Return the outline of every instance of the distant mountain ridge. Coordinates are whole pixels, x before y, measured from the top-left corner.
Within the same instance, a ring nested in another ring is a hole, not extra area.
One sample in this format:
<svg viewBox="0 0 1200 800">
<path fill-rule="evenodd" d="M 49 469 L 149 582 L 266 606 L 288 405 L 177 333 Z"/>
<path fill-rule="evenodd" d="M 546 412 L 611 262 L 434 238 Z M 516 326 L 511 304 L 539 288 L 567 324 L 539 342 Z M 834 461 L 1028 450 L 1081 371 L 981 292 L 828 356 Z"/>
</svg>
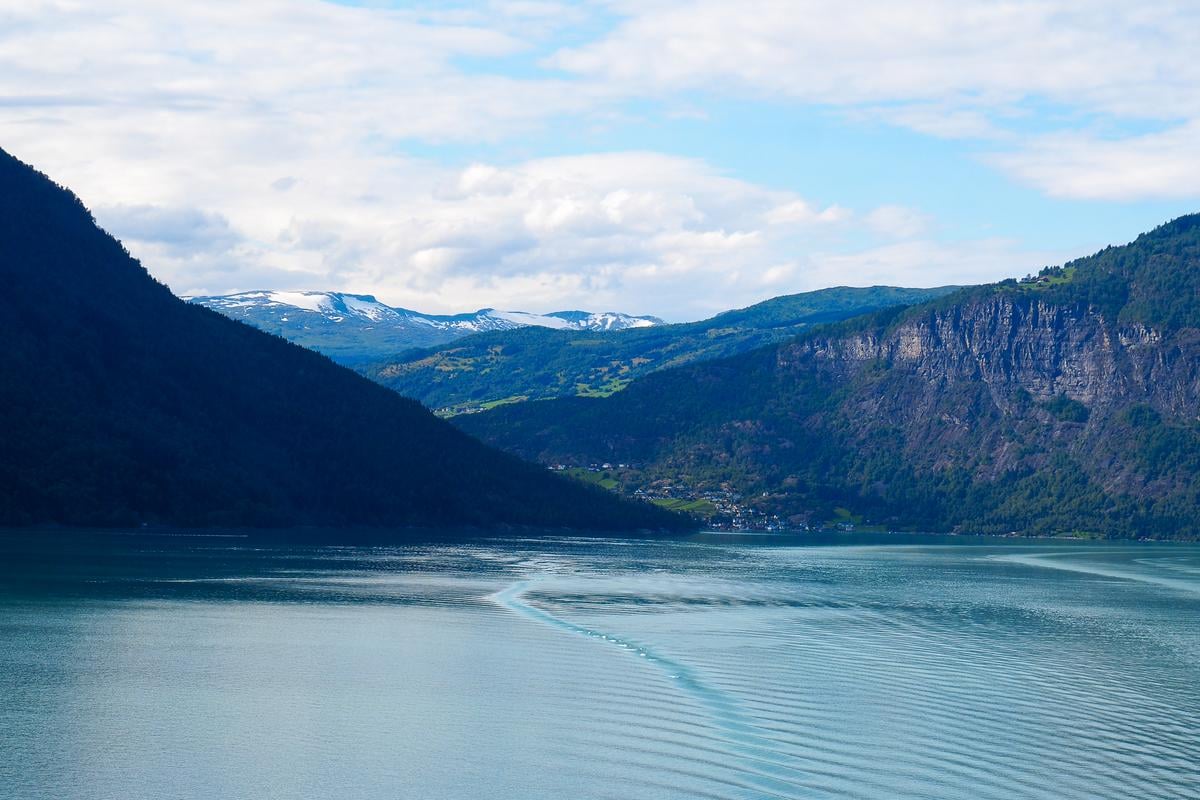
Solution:
<svg viewBox="0 0 1200 800">
<path fill-rule="evenodd" d="M 512 405 L 454 419 L 458 425 L 492 443 L 547 464 L 623 463 L 629 467 L 609 476 L 628 491 L 659 486 L 737 493 L 752 509 L 796 524 L 842 522 L 916 530 L 1200 539 L 1200 214 L 1166 223 L 1129 244 L 1044 270 L 1034 279 L 973 287 L 908 308 L 897 307 L 806 331 L 791 340 L 717 360 L 658 371 L 608 398 L 568 398 Z"/>
<path fill-rule="evenodd" d="M 728 356 L 795 336 L 812 325 L 839 320 L 880 309 L 923 302 L 958 289 L 952 286 L 923 289 L 876 286 L 863 288 L 838 287 L 778 297 L 741 309 L 728 311 L 703 321 L 619 330 L 553 330 L 529 327 L 516 330 L 486 331 L 434 347 L 405 352 L 375 364 L 357 366 L 363 374 L 446 415 L 479 411 L 499 404 L 572 396 L 607 396 L 640 377 L 667 368 Z"/>
<path fill-rule="evenodd" d="M 382 303 L 372 295 L 325 291 L 282 291 L 260 290 L 226 295 L 184 297 L 188 302 L 210 308 L 218 312 L 322 353 L 342 363 L 354 365 L 380 359 L 412 348 L 435 346 L 479 332 L 511 330 L 530 326 L 560 330 L 591 331 L 614 331 L 663 325 L 662 320 L 649 316 L 636 316 L 615 312 L 559 311 L 543 314 L 485 308 L 474 312 L 452 315 L 427 314 Z"/>
<path fill-rule="evenodd" d="M 77 197 L 0 149 L 0 340 L 0 405 L 6 417 L 0 440 L 0 525 L 324 526 L 344 532 L 345 526 L 368 526 L 400 540 L 408 526 L 529 526 L 599 531 L 686 528 L 677 517 L 647 504 L 629 504 L 554 476 L 544 469 L 484 446 L 409 401 L 314 353 L 175 297 L 96 224 Z"/>
</svg>

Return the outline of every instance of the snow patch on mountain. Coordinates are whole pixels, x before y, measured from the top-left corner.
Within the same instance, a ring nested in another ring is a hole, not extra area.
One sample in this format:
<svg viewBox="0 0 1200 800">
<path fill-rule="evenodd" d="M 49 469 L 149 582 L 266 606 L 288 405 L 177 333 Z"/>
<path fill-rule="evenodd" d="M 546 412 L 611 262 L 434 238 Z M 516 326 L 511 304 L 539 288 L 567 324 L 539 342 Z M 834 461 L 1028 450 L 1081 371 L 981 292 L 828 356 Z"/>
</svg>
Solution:
<svg viewBox="0 0 1200 800">
<path fill-rule="evenodd" d="M 511 323 L 516 327 L 535 326 L 562 329 L 573 327 L 569 322 L 553 315 L 541 315 L 522 312 L 490 310 L 487 315 Z"/>
<path fill-rule="evenodd" d="M 580 326 L 590 330 L 618 330 L 622 329 L 651 327 L 662 322 L 656 318 L 646 317 L 631 317 L 626 315 L 609 312 L 589 314 Z"/>
<path fill-rule="evenodd" d="M 268 302 L 295 307 L 319 313 L 330 313 L 333 309 L 333 304 L 329 295 L 325 293 L 311 292 L 260 292 L 252 294 L 265 297 Z M 246 300 L 253 302 L 255 298 L 247 297 Z"/>
<path fill-rule="evenodd" d="M 352 295 L 343 295 L 342 299 L 347 309 L 359 315 L 375 321 L 379 321 L 396 315 L 395 309 L 380 303 L 370 296 L 360 298 Z"/>
</svg>

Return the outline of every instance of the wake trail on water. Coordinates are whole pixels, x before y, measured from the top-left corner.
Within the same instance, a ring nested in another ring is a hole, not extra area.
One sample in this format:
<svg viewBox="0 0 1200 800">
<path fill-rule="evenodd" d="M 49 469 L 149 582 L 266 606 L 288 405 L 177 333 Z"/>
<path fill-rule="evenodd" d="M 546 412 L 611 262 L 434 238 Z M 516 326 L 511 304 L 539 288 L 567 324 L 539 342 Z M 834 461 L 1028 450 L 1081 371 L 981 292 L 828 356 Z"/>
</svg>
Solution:
<svg viewBox="0 0 1200 800">
<path fill-rule="evenodd" d="M 583 637 L 621 651 L 663 674 L 677 690 L 696 702 L 707 713 L 711 726 L 731 756 L 737 759 L 738 773 L 745 782 L 752 785 L 756 797 L 794 798 L 821 796 L 802 783 L 805 774 L 786 762 L 786 756 L 778 752 L 775 741 L 746 718 L 735 699 L 706 683 L 688 666 L 645 645 L 615 634 L 566 620 L 528 602 L 524 597 L 536 580 L 522 579 L 488 597 L 503 608 L 531 620 L 563 632 Z"/>
<path fill-rule="evenodd" d="M 989 557 L 995 560 L 1026 565 L 1153 585 L 1194 594 L 1200 594 L 1200 582 L 1155 574 L 1121 569 L 1075 560 L 1067 560 L 1077 554 L 1070 552 L 1056 552 L 1054 553 L 1006 555 Z M 1184 567 L 1165 559 L 1138 559 L 1137 563 L 1157 569 L 1162 568 L 1171 569 L 1177 574 L 1191 572 Z"/>
</svg>

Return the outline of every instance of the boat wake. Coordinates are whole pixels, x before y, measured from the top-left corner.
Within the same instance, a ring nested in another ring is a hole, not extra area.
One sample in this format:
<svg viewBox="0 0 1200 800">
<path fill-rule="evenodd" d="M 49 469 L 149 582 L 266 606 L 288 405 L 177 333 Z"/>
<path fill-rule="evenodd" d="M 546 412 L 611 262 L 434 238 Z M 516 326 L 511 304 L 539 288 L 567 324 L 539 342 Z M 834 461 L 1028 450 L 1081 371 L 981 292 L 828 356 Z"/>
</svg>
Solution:
<svg viewBox="0 0 1200 800">
<path fill-rule="evenodd" d="M 1196 594 L 1200 593 L 1200 581 L 1177 577 L 1178 575 L 1197 574 L 1195 569 L 1172 559 L 1138 559 L 1134 563 L 1147 568 L 1145 570 L 1127 569 L 1075 559 L 1076 552 L 1053 552 L 1054 553 L 1019 554 L 991 556 L 996 560 L 1025 565 L 1141 583 Z M 1168 575 L 1158 574 L 1162 571 L 1168 571 Z"/>
<path fill-rule="evenodd" d="M 786 755 L 779 752 L 777 741 L 749 720 L 735 699 L 705 682 L 694 670 L 646 645 L 615 634 L 572 622 L 550 613 L 528 601 L 525 597 L 537 579 L 519 580 L 489 597 L 500 606 L 533 621 L 567 633 L 583 637 L 623 652 L 646 667 L 659 671 L 674 688 L 705 710 L 710 727 L 720 745 L 722 761 L 726 766 L 736 766 L 736 772 L 743 784 L 740 788 L 754 790 L 739 797 L 792 798 L 821 796 L 805 788 L 803 773 L 790 763 Z"/>
</svg>

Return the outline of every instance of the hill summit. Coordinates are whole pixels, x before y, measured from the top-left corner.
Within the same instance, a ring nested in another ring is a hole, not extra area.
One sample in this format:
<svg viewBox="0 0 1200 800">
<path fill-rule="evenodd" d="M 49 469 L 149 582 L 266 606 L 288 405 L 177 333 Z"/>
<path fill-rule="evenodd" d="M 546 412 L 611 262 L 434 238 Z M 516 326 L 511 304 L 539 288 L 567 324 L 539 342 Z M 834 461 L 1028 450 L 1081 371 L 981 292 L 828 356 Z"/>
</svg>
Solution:
<svg viewBox="0 0 1200 800">
<path fill-rule="evenodd" d="M 681 520 L 649 505 L 629 503 L 570 482 L 478 443 L 409 401 L 309 351 L 175 297 L 100 228 L 74 194 L 0 150 L 0 322 L 0 404 L 7 416 L 0 442 L 0 524 L 131 525 L 141 523 L 184 525 L 555 526 L 596 530 L 681 527 Z"/>
</svg>

